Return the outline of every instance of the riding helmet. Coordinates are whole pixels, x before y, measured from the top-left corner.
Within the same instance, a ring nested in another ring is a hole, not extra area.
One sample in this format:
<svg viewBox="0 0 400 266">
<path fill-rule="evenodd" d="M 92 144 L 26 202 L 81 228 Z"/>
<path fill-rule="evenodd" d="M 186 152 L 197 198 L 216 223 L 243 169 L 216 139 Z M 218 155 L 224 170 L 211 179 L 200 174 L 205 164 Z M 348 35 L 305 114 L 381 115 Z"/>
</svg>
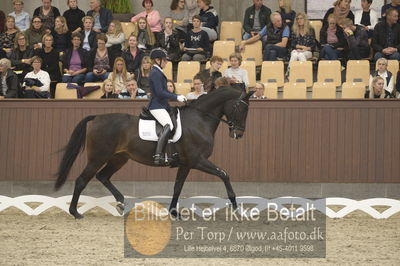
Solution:
<svg viewBox="0 0 400 266">
<path fill-rule="evenodd" d="M 163 58 L 167 59 L 168 58 L 168 54 L 167 54 L 166 50 L 165 50 L 161 48 L 157 48 L 153 49 L 150 53 L 150 58 L 153 59 L 159 58 L 161 59 L 165 59 Z"/>
</svg>

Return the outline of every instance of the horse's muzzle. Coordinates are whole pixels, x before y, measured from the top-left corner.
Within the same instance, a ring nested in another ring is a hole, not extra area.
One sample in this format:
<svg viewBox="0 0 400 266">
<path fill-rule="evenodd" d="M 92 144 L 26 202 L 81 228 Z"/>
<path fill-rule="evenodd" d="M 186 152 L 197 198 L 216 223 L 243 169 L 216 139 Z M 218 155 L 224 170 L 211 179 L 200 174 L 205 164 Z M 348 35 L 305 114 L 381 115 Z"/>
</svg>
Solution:
<svg viewBox="0 0 400 266">
<path fill-rule="evenodd" d="M 239 139 L 243 137 L 244 133 L 244 131 L 236 129 L 231 129 L 229 132 L 229 136 L 234 139 Z"/>
</svg>

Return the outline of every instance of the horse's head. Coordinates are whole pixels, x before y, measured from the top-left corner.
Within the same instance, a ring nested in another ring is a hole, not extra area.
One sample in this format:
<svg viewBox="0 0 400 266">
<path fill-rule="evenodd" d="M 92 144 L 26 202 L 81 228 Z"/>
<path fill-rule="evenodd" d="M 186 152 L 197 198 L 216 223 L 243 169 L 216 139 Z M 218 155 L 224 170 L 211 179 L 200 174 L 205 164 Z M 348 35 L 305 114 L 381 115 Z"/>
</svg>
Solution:
<svg viewBox="0 0 400 266">
<path fill-rule="evenodd" d="M 224 107 L 224 112 L 229 124 L 229 135 L 231 138 L 238 139 L 242 137 L 244 133 L 245 129 L 249 105 L 249 100 L 250 96 L 255 92 L 252 91 L 248 93 L 243 92 L 239 98 L 229 101 Z"/>
</svg>

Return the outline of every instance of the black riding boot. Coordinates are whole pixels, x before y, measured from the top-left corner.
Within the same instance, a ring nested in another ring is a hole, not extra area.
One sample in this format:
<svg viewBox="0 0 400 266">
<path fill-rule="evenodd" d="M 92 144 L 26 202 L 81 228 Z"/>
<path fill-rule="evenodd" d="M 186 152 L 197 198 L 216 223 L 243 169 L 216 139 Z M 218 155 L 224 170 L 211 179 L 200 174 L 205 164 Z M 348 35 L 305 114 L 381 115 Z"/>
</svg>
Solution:
<svg viewBox="0 0 400 266">
<path fill-rule="evenodd" d="M 157 144 L 156 153 L 154 156 L 154 164 L 159 165 L 163 165 L 165 159 L 163 155 L 163 152 L 171 133 L 170 127 L 167 123 L 167 125 L 165 125 L 162 132 L 160 136 Z"/>
</svg>

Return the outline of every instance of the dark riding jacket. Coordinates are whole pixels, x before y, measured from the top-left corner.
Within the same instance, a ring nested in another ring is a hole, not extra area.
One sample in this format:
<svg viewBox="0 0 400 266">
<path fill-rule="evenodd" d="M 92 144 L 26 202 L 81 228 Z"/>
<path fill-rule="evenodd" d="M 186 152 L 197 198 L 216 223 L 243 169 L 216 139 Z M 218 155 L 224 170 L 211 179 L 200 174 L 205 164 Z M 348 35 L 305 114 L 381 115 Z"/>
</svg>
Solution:
<svg viewBox="0 0 400 266">
<path fill-rule="evenodd" d="M 177 100 L 177 94 L 171 93 L 167 90 L 167 78 L 158 66 L 154 65 L 150 72 L 150 81 L 151 99 L 148 108 L 149 110 L 160 109 L 164 109 L 168 110 L 169 108 L 168 100 Z"/>
</svg>

